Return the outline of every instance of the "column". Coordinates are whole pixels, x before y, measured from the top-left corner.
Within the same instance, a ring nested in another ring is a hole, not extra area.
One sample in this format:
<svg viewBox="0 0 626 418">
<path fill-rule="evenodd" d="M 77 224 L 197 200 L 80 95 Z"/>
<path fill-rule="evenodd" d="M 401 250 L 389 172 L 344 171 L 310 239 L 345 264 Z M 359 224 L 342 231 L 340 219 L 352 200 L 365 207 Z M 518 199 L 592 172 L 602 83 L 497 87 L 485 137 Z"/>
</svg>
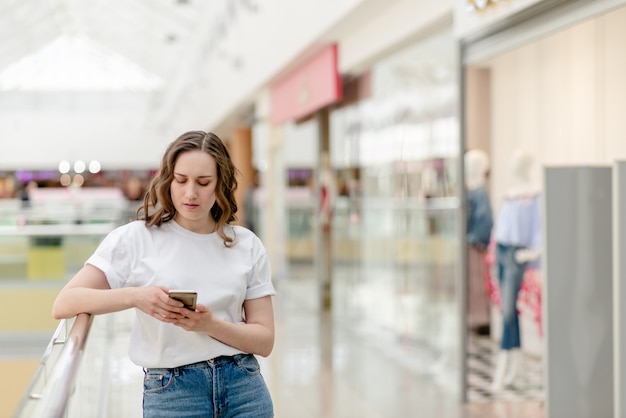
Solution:
<svg viewBox="0 0 626 418">
<path fill-rule="evenodd" d="M 545 195 L 544 210 L 544 253 L 543 262 L 545 330 L 546 418 L 613 417 L 613 341 L 612 212 L 611 167 L 555 167 L 545 169 L 544 186 Z"/>
</svg>

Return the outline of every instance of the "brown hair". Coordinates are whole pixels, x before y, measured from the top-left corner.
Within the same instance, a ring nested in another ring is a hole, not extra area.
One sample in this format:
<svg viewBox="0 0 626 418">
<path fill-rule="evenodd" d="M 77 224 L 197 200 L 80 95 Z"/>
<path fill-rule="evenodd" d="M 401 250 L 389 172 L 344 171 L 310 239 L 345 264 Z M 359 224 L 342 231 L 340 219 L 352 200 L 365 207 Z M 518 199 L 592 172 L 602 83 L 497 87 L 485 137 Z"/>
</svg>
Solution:
<svg viewBox="0 0 626 418">
<path fill-rule="evenodd" d="M 173 219 L 176 214 L 176 210 L 170 194 L 171 184 L 174 178 L 174 167 L 179 156 L 186 152 L 199 150 L 205 152 L 214 157 L 217 169 L 217 183 L 215 191 L 216 201 L 210 211 L 210 215 L 216 223 L 216 232 L 224 241 L 224 245 L 229 247 L 233 244 L 234 238 L 226 235 L 224 229 L 225 225 L 236 220 L 237 206 L 234 193 L 238 185 L 236 177 L 237 170 L 224 143 L 216 134 L 199 131 L 190 131 L 181 135 L 169 145 L 162 159 L 160 168 L 151 181 L 141 206 L 137 209 L 136 216 L 140 220 L 146 220 L 146 227 L 158 226 Z"/>
</svg>

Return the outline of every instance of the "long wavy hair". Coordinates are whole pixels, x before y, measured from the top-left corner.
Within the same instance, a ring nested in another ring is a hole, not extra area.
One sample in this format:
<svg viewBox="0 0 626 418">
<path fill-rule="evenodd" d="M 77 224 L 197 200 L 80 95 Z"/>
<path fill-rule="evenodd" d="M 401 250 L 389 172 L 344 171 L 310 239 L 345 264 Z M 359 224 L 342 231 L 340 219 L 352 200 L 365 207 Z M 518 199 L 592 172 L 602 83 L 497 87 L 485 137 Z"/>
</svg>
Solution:
<svg viewBox="0 0 626 418">
<path fill-rule="evenodd" d="M 236 177 L 237 171 L 223 142 L 215 133 L 199 131 L 190 131 L 181 135 L 169 145 L 162 159 L 159 170 L 151 181 L 143 200 L 143 204 L 137 209 L 136 216 L 137 220 L 145 220 L 147 227 L 158 226 L 173 219 L 177 213 L 171 197 L 171 184 L 174 178 L 174 168 L 178 158 L 181 154 L 191 151 L 200 151 L 205 152 L 215 158 L 217 170 L 217 183 L 215 191 L 216 200 L 210 211 L 210 215 L 216 223 L 216 231 L 223 240 L 225 246 L 230 247 L 234 242 L 234 237 L 228 236 L 225 232 L 224 226 L 236 220 L 237 205 L 235 198 L 235 192 L 238 185 Z"/>
</svg>

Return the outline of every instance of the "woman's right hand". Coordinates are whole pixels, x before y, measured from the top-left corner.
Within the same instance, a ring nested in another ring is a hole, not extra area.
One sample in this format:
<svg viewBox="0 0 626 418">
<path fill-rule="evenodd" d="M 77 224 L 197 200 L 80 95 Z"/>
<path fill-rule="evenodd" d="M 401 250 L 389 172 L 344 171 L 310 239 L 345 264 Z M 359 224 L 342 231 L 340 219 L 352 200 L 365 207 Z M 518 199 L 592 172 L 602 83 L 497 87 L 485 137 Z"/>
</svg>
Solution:
<svg viewBox="0 0 626 418">
<path fill-rule="evenodd" d="M 182 302 L 173 299 L 169 297 L 169 289 L 161 286 L 134 287 L 134 297 L 135 301 L 134 305 L 138 309 L 162 322 L 173 323 L 184 317 L 185 309 Z"/>
<path fill-rule="evenodd" d="M 52 313 L 55 319 L 69 318 L 81 313 L 102 314 L 120 311 L 131 308 L 136 308 L 161 321 L 171 323 L 185 316 L 186 310 L 181 302 L 169 298 L 168 289 L 160 286 L 130 287 L 111 289 L 103 272 L 94 266 L 87 264 L 69 281 L 59 293 L 53 305 Z"/>
</svg>

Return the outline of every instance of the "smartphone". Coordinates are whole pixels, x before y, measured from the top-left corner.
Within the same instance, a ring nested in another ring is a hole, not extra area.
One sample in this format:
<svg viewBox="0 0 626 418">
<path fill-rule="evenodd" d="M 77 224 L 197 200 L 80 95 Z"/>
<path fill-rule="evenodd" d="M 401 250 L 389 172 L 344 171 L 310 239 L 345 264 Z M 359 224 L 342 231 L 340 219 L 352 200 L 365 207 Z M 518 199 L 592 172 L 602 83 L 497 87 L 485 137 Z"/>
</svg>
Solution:
<svg viewBox="0 0 626 418">
<path fill-rule="evenodd" d="M 194 311 L 196 308 L 197 292 L 189 290 L 169 290 L 169 297 L 182 302 L 187 309 Z"/>
</svg>

